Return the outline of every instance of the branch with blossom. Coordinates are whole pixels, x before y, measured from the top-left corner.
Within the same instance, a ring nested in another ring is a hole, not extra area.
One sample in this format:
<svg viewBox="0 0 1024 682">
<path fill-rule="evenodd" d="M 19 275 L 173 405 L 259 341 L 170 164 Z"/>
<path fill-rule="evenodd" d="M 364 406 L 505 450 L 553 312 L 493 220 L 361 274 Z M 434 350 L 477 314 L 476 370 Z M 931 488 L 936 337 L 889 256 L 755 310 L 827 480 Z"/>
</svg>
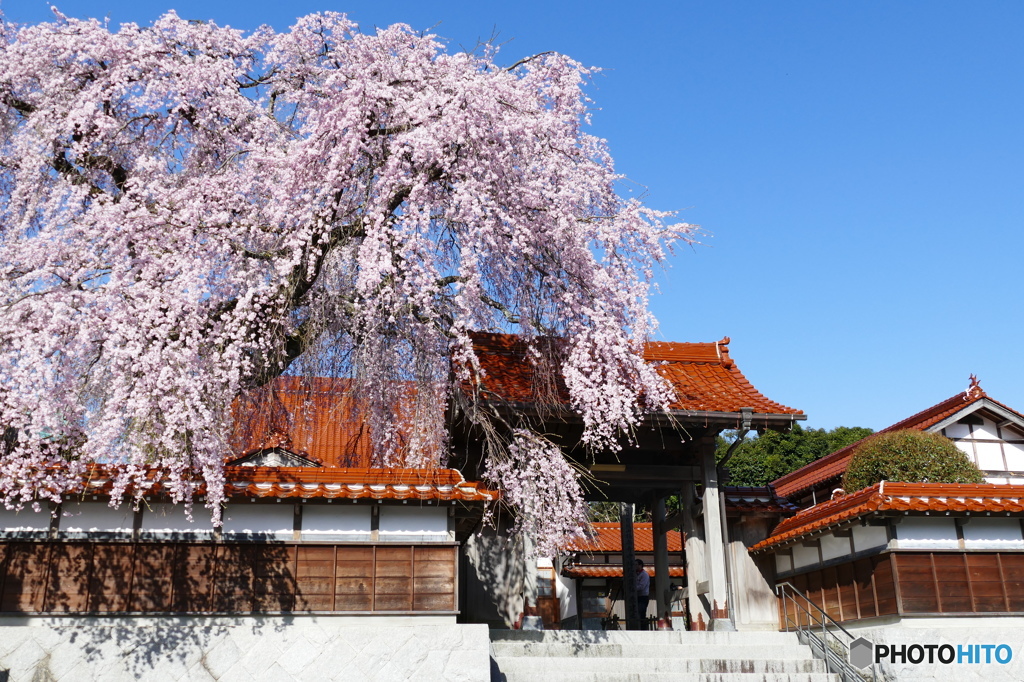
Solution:
<svg viewBox="0 0 1024 682">
<path fill-rule="evenodd" d="M 396 443 L 418 443 L 412 462 L 445 449 L 446 427 L 441 409 L 453 396 L 452 357 L 472 365 L 471 330 L 496 329 L 565 338 L 564 380 L 591 448 L 611 446 L 636 423 L 644 404 L 663 404 L 667 389 L 642 359 L 642 344 L 654 327 L 646 303 L 652 270 L 675 240 L 691 240 L 694 228 L 616 194 L 617 175 L 603 141 L 586 133 L 588 69 L 561 54 L 544 53 L 501 69 L 494 49 L 450 54 L 436 38 L 399 25 L 364 34 L 342 14 L 304 16 L 286 33 L 263 28 L 251 33 L 165 15 L 151 26 L 121 25 L 58 16 L 53 23 L 3 27 L 0 36 L 0 412 L 0 497 L 9 507 L 60 494 L 94 462 L 113 472 L 115 499 L 156 469 L 164 473 L 173 499 L 187 501 L 202 481 L 215 521 L 219 514 L 232 401 L 283 374 L 351 377 L 381 464 L 401 464 Z M 575 479 L 540 442 L 518 435 L 507 461 L 492 462 L 492 472 L 514 485 L 507 463 L 533 471 L 524 452 L 538 455 L 568 490 Z M 399 400 L 413 400 L 413 423 L 400 435 L 394 417 Z M 540 509 L 520 495 L 521 508 Z"/>
</svg>

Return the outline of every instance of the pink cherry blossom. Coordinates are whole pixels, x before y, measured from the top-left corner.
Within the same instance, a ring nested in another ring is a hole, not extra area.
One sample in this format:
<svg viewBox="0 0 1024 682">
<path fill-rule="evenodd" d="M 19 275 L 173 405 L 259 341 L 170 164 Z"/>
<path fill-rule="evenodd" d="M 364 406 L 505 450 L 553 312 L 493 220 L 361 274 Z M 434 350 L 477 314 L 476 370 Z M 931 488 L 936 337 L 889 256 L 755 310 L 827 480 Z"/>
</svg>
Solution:
<svg viewBox="0 0 1024 682">
<path fill-rule="evenodd" d="M 0 46 L 0 306 L 0 497 L 11 507 L 73 491 L 91 464 L 102 463 L 114 478 L 114 498 L 142 495 L 147 472 L 162 471 L 175 500 L 187 503 L 202 482 L 207 486 L 206 504 L 219 521 L 232 400 L 283 373 L 352 377 L 381 465 L 434 466 L 447 443 L 444 407 L 467 374 L 450 368 L 473 366 L 472 329 L 564 337 L 567 349 L 561 371 L 588 448 L 614 448 L 646 409 L 664 404 L 670 391 L 641 358 L 642 345 L 656 324 L 646 308 L 651 274 L 673 241 L 691 239 L 693 228 L 616 193 L 619 180 L 604 142 L 586 133 L 588 69 L 560 54 L 543 54 L 501 68 L 494 49 L 451 54 L 437 38 L 400 25 L 365 33 L 339 13 L 306 16 L 282 34 L 265 27 L 249 34 L 210 23 L 187 22 L 169 12 L 149 27 L 66 18 L 34 26 L 3 25 Z M 552 513 L 581 516 L 577 477 L 552 446 L 528 431 L 520 431 L 487 467 L 538 536 L 557 539 L 568 531 Z M 553 485 L 536 488 L 540 466 Z M 414 444 L 402 461 L 397 442 Z"/>
</svg>

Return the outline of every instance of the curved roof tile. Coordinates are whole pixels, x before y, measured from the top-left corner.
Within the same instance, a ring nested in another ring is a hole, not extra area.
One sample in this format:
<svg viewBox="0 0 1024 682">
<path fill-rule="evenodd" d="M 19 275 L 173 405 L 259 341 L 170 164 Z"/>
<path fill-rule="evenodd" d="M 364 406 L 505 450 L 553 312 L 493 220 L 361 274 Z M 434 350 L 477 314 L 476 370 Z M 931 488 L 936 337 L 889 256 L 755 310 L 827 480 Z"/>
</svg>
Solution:
<svg viewBox="0 0 1024 682">
<path fill-rule="evenodd" d="M 757 552 L 794 542 L 808 535 L 820 532 L 870 513 L 886 511 L 1004 513 L 1014 514 L 1024 512 L 1024 486 L 999 484 L 964 484 L 883 482 L 810 508 L 778 524 L 770 537 L 750 548 L 750 552 Z"/>
</svg>

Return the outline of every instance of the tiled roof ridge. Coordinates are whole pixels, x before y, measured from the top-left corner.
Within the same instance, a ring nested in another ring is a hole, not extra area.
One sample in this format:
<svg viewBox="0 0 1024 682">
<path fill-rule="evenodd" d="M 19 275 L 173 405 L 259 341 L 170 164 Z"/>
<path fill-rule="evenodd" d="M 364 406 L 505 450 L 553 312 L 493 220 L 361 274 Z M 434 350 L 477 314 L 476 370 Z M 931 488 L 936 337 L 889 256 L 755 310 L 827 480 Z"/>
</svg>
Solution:
<svg viewBox="0 0 1024 682">
<path fill-rule="evenodd" d="M 575 578 L 622 578 L 623 569 L 622 565 L 606 564 L 593 564 L 571 563 L 563 566 L 561 573 L 564 577 Z M 669 577 L 685 577 L 685 567 L 677 565 L 669 565 Z M 651 577 L 655 577 L 655 567 L 649 565 L 644 567 L 644 571 Z"/>
<path fill-rule="evenodd" d="M 615 529 L 621 526 L 621 522 L 592 522 L 591 525 L 596 529 Z M 653 522 L 634 522 L 633 525 L 634 529 L 653 529 Z"/>
<path fill-rule="evenodd" d="M 833 464 L 837 464 L 852 457 L 855 450 L 865 441 L 879 434 L 908 429 L 923 430 L 940 420 L 942 415 L 961 409 L 982 399 L 987 399 L 1006 409 L 1011 409 L 990 398 L 979 387 L 979 391 L 964 391 L 953 396 L 840 449 L 776 479 L 772 484 L 781 496 L 790 497 L 832 480 L 840 480 L 845 470 L 845 466 L 840 471 L 814 477 L 814 473 Z"/>
<path fill-rule="evenodd" d="M 231 466 L 225 468 L 225 492 L 229 495 L 245 495 L 259 497 L 347 498 L 400 499 L 459 499 L 471 501 L 484 501 L 498 499 L 499 493 L 482 487 L 479 483 L 466 481 L 461 472 L 455 469 L 371 468 L 254 467 Z M 81 489 L 73 494 L 107 494 L 112 487 L 108 468 L 94 465 L 83 477 Z M 148 487 L 140 491 L 142 495 L 161 494 L 167 478 L 155 469 L 147 474 Z M 207 494 L 205 484 L 200 483 L 194 493 L 198 496 Z"/>
<path fill-rule="evenodd" d="M 750 551 L 755 552 L 799 538 L 871 512 L 892 510 L 901 511 L 983 511 L 1024 512 L 1024 485 L 989 484 L 906 483 L 884 481 L 861 490 L 809 508 L 779 523 L 768 538 L 751 547 Z"/>
<path fill-rule="evenodd" d="M 737 413 L 746 406 L 752 408 L 756 414 L 796 416 L 804 413 L 769 399 L 757 390 L 739 369 L 729 354 L 730 338 L 726 337 L 718 341 L 703 343 L 650 341 L 645 343 L 643 358 L 675 389 L 676 397 L 668 407 L 675 412 L 700 414 L 706 412 Z M 481 394 L 494 399 L 523 404 L 538 401 L 533 364 L 525 357 L 529 341 L 512 334 L 474 333 L 472 337 L 480 365 L 471 372 L 479 383 L 473 388 L 467 385 L 465 390 L 482 389 Z M 550 387 L 554 400 L 568 404 L 569 397 L 563 382 L 557 376 Z"/>
</svg>

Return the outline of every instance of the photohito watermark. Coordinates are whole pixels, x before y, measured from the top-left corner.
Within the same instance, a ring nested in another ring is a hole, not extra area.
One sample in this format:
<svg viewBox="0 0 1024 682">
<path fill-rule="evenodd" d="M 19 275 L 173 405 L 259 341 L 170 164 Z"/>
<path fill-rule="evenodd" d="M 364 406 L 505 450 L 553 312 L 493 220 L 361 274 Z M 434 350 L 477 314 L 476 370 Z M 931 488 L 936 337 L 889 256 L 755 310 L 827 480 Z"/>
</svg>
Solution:
<svg viewBox="0 0 1024 682">
<path fill-rule="evenodd" d="M 850 644 L 850 663 L 858 668 L 865 668 L 874 663 L 911 664 L 1007 664 L 1013 659 L 1013 650 L 1009 644 L 907 644 L 896 645 L 875 644 L 864 638 L 858 638 Z"/>
</svg>

